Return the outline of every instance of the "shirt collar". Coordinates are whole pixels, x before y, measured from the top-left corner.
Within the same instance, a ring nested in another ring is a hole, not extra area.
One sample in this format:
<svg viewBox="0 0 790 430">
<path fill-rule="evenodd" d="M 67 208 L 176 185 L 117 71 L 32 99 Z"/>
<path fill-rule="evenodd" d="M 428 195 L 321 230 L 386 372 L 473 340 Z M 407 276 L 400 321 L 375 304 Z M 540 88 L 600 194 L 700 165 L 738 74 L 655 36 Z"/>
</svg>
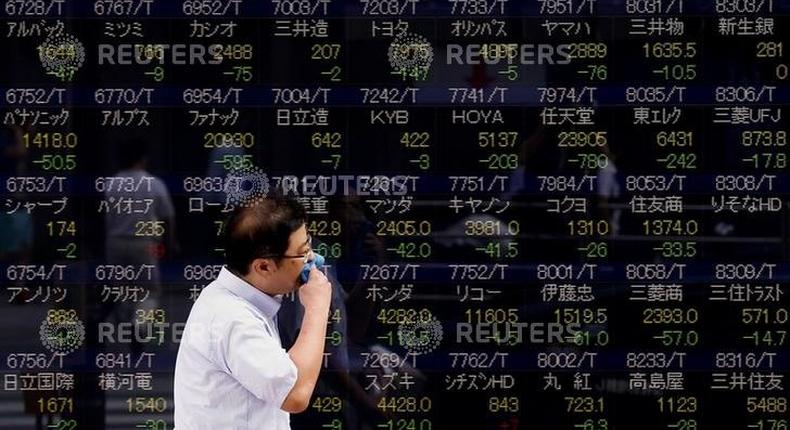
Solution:
<svg viewBox="0 0 790 430">
<path fill-rule="evenodd" d="M 265 314 L 269 318 L 273 319 L 279 310 L 282 300 L 282 295 L 271 296 L 257 289 L 245 280 L 239 277 L 229 270 L 227 266 L 223 266 L 217 278 L 218 283 L 227 289 L 232 293 L 242 298 L 250 303 Z"/>
</svg>

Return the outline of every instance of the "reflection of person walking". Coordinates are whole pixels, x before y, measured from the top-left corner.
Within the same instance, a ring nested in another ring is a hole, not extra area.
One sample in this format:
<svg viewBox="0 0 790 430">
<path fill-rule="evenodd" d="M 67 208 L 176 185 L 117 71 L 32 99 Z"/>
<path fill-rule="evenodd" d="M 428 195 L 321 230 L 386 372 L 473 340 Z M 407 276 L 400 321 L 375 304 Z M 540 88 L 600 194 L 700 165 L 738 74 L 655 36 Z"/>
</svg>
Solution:
<svg viewBox="0 0 790 430">
<path fill-rule="evenodd" d="M 30 262 L 32 255 L 34 234 L 33 215 L 26 210 L 16 210 L 12 212 L 7 210 L 0 210 L 0 264 L 24 264 Z M 24 129 L 18 126 L 0 125 L 0 176 L 5 175 L 11 176 L 24 174 L 26 150 L 23 140 Z M 33 297 L 33 293 L 25 288 L 25 282 L 21 280 L 7 281 L 16 292 L 11 303 L 22 304 Z M 25 198 L 24 193 L 16 192 L 15 187 L 11 187 L 4 202 L 15 201 L 20 204 Z"/>
<path fill-rule="evenodd" d="M 147 171 L 147 151 L 146 142 L 138 139 L 134 139 L 123 143 L 118 150 L 119 171 L 113 177 L 103 178 L 101 185 L 105 198 L 100 207 L 105 213 L 106 247 L 106 260 L 109 265 L 131 265 L 138 268 L 144 275 L 141 281 L 148 285 L 148 293 L 145 299 L 138 303 L 124 301 L 112 310 L 112 316 L 119 322 L 131 322 L 138 325 L 138 335 L 133 337 L 133 350 L 138 351 L 143 347 L 138 341 L 147 337 L 151 332 L 142 329 L 139 324 L 148 319 L 146 313 L 158 307 L 161 295 L 159 260 L 159 251 L 166 242 L 168 251 L 173 252 L 177 245 L 175 239 L 175 211 L 170 195 L 163 181 Z"/>
</svg>

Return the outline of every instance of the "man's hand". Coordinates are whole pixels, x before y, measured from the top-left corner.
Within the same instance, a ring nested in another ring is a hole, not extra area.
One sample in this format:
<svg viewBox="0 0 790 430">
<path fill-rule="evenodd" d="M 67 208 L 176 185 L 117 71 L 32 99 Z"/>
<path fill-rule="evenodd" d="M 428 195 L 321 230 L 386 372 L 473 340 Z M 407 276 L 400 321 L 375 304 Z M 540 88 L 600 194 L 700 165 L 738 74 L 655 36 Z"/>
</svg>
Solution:
<svg viewBox="0 0 790 430">
<path fill-rule="evenodd" d="M 299 298 L 305 310 L 300 332 L 294 344 L 288 353 L 298 370 L 297 381 L 280 407 L 290 413 L 298 413 L 303 411 L 307 408 L 320 372 L 326 338 L 327 322 L 332 292 L 331 285 L 324 274 L 314 267 L 310 271 L 308 281 L 299 288 Z"/>
<path fill-rule="evenodd" d="M 315 266 L 310 270 L 308 281 L 299 288 L 299 297 L 300 301 L 304 307 L 306 312 L 323 312 L 328 314 L 331 301 L 332 287 L 326 276 L 319 270 Z"/>
</svg>

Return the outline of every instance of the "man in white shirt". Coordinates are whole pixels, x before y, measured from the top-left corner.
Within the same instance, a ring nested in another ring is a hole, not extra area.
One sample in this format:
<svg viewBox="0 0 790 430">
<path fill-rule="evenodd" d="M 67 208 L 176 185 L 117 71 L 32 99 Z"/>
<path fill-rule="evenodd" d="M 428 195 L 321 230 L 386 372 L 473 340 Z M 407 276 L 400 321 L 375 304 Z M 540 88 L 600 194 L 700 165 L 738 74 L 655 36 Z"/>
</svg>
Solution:
<svg viewBox="0 0 790 430">
<path fill-rule="evenodd" d="M 225 225 L 225 245 L 226 263 L 215 280 L 203 290 L 190 311 L 179 348 L 175 369 L 174 388 L 175 430 L 277 430 L 290 429 L 290 413 L 297 413 L 306 409 L 318 378 L 322 362 L 332 289 L 325 275 L 313 266 L 307 282 L 302 284 L 300 274 L 304 264 L 313 258 L 304 210 L 296 200 L 278 197 L 266 199 L 253 206 L 237 208 Z M 298 289 L 299 298 L 305 310 L 300 332 L 293 346 L 287 352 L 282 348 L 277 327 L 277 317 L 282 295 Z"/>
<path fill-rule="evenodd" d="M 162 245 L 169 256 L 177 252 L 175 213 L 173 202 L 164 181 L 148 171 L 148 143 L 139 137 L 120 142 L 116 149 L 119 171 L 113 176 L 102 179 L 101 185 L 104 191 L 104 198 L 98 208 L 105 213 L 105 241 L 106 263 L 113 265 L 133 265 L 137 267 L 146 267 L 148 276 L 142 284 L 148 291 L 146 299 L 140 302 L 105 303 L 103 312 L 119 323 L 133 323 L 137 328 L 139 336 L 143 337 L 151 333 L 152 328 L 147 329 L 138 320 L 136 312 L 157 309 L 162 295 L 160 264 Z M 128 281 L 119 279 L 108 282 L 112 288 L 124 288 Z M 137 341 L 136 335 L 131 346 L 133 352 L 140 352 L 144 344 Z"/>
</svg>

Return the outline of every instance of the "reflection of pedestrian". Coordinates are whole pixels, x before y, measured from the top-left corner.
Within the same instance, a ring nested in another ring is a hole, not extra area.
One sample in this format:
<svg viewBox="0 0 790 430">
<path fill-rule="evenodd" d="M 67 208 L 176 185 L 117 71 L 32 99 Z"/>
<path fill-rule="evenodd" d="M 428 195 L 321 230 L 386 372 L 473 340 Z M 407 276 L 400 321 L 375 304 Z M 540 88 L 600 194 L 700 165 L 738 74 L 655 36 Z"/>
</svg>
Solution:
<svg viewBox="0 0 790 430">
<path fill-rule="evenodd" d="M 348 322 L 357 323 L 347 311 L 346 302 L 349 297 L 342 284 L 338 281 L 334 267 L 328 267 L 325 274 L 333 286 L 326 347 L 327 356 L 326 371 L 322 373 L 314 391 L 314 396 L 345 396 L 349 403 L 343 406 L 342 411 L 343 427 L 347 429 L 359 428 L 359 421 L 365 417 L 373 417 L 380 418 L 376 405 L 376 398 L 368 393 L 354 376 L 351 370 L 348 349 L 349 339 Z M 291 345 L 297 339 L 304 316 L 304 309 L 294 300 L 284 300 L 278 316 L 280 332 L 284 345 Z M 328 421 L 327 414 L 314 410 L 309 410 L 292 418 L 292 428 L 319 428 Z M 322 243 L 314 239 L 313 247 L 320 247 Z"/>
<path fill-rule="evenodd" d="M 502 194 L 502 198 L 507 201 L 510 201 L 519 195 L 526 194 L 527 176 L 528 172 L 534 173 L 540 169 L 546 169 L 558 165 L 558 161 L 550 159 L 547 154 L 550 149 L 546 140 L 546 131 L 543 126 L 539 126 L 533 134 L 521 144 L 519 151 L 519 157 L 518 166 L 513 170 L 509 176 L 507 190 Z M 546 173 L 555 173 L 555 169 Z"/>
<path fill-rule="evenodd" d="M 24 131 L 18 126 L 14 126 L 0 125 L 0 173 L 4 176 L 13 176 L 21 173 L 24 166 L 22 162 L 26 151 L 23 143 L 22 136 Z"/>
<path fill-rule="evenodd" d="M 600 168 L 595 172 L 598 215 L 609 223 L 610 227 L 610 235 L 617 236 L 620 231 L 620 219 L 622 210 L 618 208 L 612 208 L 610 204 L 616 204 L 621 197 L 621 188 L 618 177 L 618 169 L 614 162 L 616 157 L 612 153 L 608 145 L 605 144 L 599 148 L 602 154 L 606 156 L 606 163 L 604 167 Z"/>
<path fill-rule="evenodd" d="M 599 212 L 602 218 L 608 220 L 612 237 L 618 235 L 620 231 L 620 218 L 622 209 L 609 207 L 609 205 L 616 202 L 621 196 L 621 188 L 617 177 L 618 169 L 611 158 L 605 167 L 597 171 L 596 178 L 596 184 Z"/>
<path fill-rule="evenodd" d="M 123 143 L 119 148 L 118 158 L 120 170 L 106 182 L 105 199 L 108 203 L 108 209 L 105 216 L 106 242 L 106 258 L 108 264 L 133 265 L 137 267 L 150 267 L 150 279 L 142 280 L 148 284 L 150 293 L 144 302 L 138 306 L 147 309 L 156 308 L 161 294 L 158 255 L 158 250 L 166 241 L 169 253 L 176 247 L 175 234 L 175 213 L 172 201 L 164 182 L 147 171 L 147 152 L 146 143 L 139 139 L 133 139 Z M 124 301 L 115 312 L 119 322 L 132 322 L 134 308 Z"/>
<path fill-rule="evenodd" d="M 27 210 L 21 209 L 11 212 L 4 208 L 0 212 L 0 265 L 11 264 L 27 264 L 31 262 L 34 236 L 33 217 Z M 10 177 L 24 175 L 26 150 L 23 141 L 24 130 L 17 125 L 9 126 L 0 125 L 0 177 Z M 45 429 L 44 416 L 37 402 L 57 394 L 52 390 L 27 390 L 23 392 L 25 413 L 35 415 L 35 429 Z M 7 282 L 6 288 L 18 290 L 12 303 L 19 304 L 27 303 L 33 297 L 33 293 L 25 289 L 26 282 L 19 280 Z M 25 200 L 25 193 L 13 192 L 6 195 L 2 202 L 10 201 L 18 203 Z M 47 414 L 48 425 L 54 420 L 52 414 Z"/>
<path fill-rule="evenodd" d="M 21 264 L 28 262 L 31 256 L 33 241 L 33 222 L 31 214 L 24 210 L 17 210 L 11 213 L 6 210 L 0 210 L 0 263 Z M 23 173 L 24 165 L 25 149 L 22 139 L 23 130 L 17 126 L 0 126 L 0 176 L 15 176 Z M 18 193 L 13 193 L 9 196 L 11 200 L 22 200 L 23 196 Z"/>
</svg>

